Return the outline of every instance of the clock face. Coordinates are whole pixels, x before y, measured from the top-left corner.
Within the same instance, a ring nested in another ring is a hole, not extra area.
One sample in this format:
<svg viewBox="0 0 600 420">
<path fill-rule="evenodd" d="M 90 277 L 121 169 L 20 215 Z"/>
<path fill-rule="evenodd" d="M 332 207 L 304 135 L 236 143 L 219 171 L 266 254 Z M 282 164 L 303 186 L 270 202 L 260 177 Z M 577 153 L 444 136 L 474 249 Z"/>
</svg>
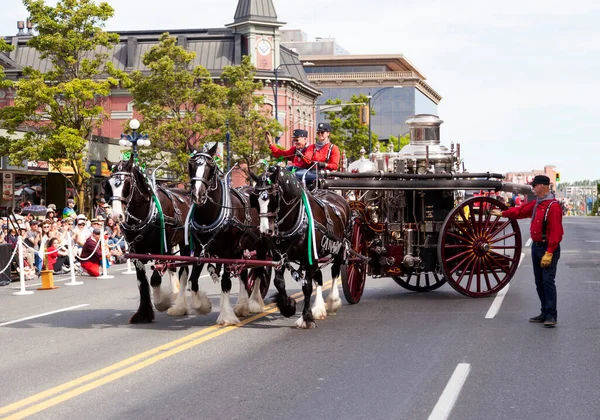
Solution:
<svg viewBox="0 0 600 420">
<path fill-rule="evenodd" d="M 271 51 L 271 45 L 268 41 L 263 39 L 264 40 L 259 41 L 257 45 L 257 49 L 260 54 L 264 56 L 268 55 Z"/>
</svg>

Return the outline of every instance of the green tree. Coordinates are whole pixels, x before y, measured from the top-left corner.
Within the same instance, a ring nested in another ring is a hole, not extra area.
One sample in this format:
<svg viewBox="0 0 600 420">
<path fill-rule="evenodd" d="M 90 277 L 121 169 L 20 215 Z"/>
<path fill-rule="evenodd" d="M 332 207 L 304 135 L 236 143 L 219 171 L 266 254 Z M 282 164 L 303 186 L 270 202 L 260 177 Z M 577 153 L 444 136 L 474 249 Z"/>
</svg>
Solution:
<svg viewBox="0 0 600 420">
<path fill-rule="evenodd" d="M 0 139 L 0 155 L 9 155 L 12 163 L 19 163 L 26 159 L 35 160 L 46 160 L 58 167 L 66 165 L 71 167 L 75 174 L 64 174 L 71 186 L 77 191 L 81 210 L 85 209 L 84 190 L 86 179 L 90 177 L 85 166 L 88 146 L 95 129 L 99 127 L 105 117 L 103 102 L 110 93 L 111 87 L 117 85 L 118 80 L 108 75 L 118 73 L 106 62 L 107 54 L 98 52 L 105 50 L 118 42 L 118 35 L 104 32 L 103 28 L 106 20 L 113 16 L 114 10 L 106 3 L 95 4 L 93 0 L 59 0 L 55 7 L 47 6 L 43 0 L 22 0 L 37 33 L 27 43 L 40 53 L 40 59 L 50 61 L 51 69 L 44 73 L 30 67 L 23 69 L 24 77 L 13 84 L 17 94 L 14 105 L 0 109 L 0 124 L 11 133 L 20 130 L 26 131 L 22 140 L 9 137 Z"/>
<path fill-rule="evenodd" d="M 148 75 L 138 71 L 132 73 L 128 84 L 137 110 L 143 117 L 141 129 L 150 136 L 152 147 L 139 150 L 141 159 L 151 162 L 168 161 L 168 170 L 183 179 L 187 178 L 187 161 L 189 157 L 189 146 L 199 147 L 208 141 L 223 141 L 223 129 L 226 119 L 224 107 L 227 99 L 227 89 L 218 84 L 214 83 L 208 70 L 202 66 L 191 67 L 196 54 L 177 45 L 176 38 L 166 33 L 160 37 L 159 44 L 150 49 L 143 57 L 143 62 L 149 70 Z"/>
<path fill-rule="evenodd" d="M 12 86 L 12 82 L 8 80 L 5 79 L 5 74 L 2 67 L 0 65 L 0 88 L 8 88 Z M 13 50 L 12 46 L 6 43 L 6 41 L 2 38 L 0 38 L 0 53 L 9 52 Z"/>
<path fill-rule="evenodd" d="M 266 133 L 270 133 L 274 136 L 282 130 L 281 126 L 263 107 L 264 98 L 254 92 L 263 88 L 262 82 L 254 82 L 256 68 L 251 64 L 250 57 L 245 56 L 239 66 L 228 66 L 224 68 L 221 77 L 224 85 L 227 89 L 227 109 L 225 113 L 231 135 L 231 145 L 232 161 L 239 161 L 250 167 L 255 166 L 259 160 L 270 155 Z"/>
<path fill-rule="evenodd" d="M 325 104 L 332 105 L 342 105 L 339 110 L 325 111 L 325 118 L 329 121 L 332 128 L 331 135 L 331 141 L 346 152 L 346 157 L 351 160 L 357 160 L 360 156 L 360 149 L 364 147 L 367 151 L 369 147 L 369 130 L 367 125 L 360 125 L 360 104 L 368 105 L 368 96 L 362 95 L 353 95 L 351 99 L 347 104 L 343 105 L 341 99 L 329 100 Z M 372 134 L 372 144 L 377 143 L 377 135 Z M 375 114 L 371 109 L 371 116 Z"/>
</svg>

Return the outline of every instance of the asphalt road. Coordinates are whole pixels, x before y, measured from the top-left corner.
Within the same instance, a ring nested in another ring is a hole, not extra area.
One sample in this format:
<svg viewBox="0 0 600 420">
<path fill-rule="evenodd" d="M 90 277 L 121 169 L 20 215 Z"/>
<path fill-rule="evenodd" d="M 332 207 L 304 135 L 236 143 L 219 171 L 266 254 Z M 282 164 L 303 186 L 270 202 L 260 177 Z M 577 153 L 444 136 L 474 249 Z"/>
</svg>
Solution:
<svg viewBox="0 0 600 420">
<path fill-rule="evenodd" d="M 525 256 L 500 305 L 500 298 L 473 299 L 461 296 L 447 285 L 426 295 L 408 292 L 387 279 L 368 279 L 364 297 L 358 305 L 343 305 L 338 315 L 319 322 L 315 330 L 298 330 L 292 327 L 296 318 L 284 319 L 277 313 L 265 313 L 239 327 L 216 328 L 219 290 L 208 278 L 201 279 L 213 303 L 213 314 L 175 318 L 159 312 L 154 324 L 131 326 L 126 322 L 139 304 L 135 275 L 121 275 L 122 265 L 111 271 L 115 279 L 81 278 L 86 284 L 68 287 L 58 278 L 59 289 L 13 297 L 17 283 L 0 289 L 0 418 L 77 419 L 334 419 L 545 419 L 600 419 L 600 316 L 600 218 L 564 218 L 565 233 L 557 279 L 559 309 L 558 326 L 552 330 L 526 321 L 540 311 L 533 283 L 529 246 L 524 248 Z M 528 223 L 524 223 L 524 238 L 528 238 Z M 290 281 L 290 290 L 299 291 Z"/>
</svg>

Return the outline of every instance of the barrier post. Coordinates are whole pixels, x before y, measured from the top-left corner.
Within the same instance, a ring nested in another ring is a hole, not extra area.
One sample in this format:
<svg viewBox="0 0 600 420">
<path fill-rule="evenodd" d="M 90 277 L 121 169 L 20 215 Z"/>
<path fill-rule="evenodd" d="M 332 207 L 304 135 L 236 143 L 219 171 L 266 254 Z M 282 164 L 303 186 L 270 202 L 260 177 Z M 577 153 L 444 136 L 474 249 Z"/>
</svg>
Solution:
<svg viewBox="0 0 600 420">
<path fill-rule="evenodd" d="M 68 245 L 69 259 L 70 275 L 71 279 L 70 282 L 64 284 L 70 286 L 80 285 L 84 284 L 84 282 L 75 280 L 75 261 L 76 263 L 73 253 L 73 244 L 72 240 L 71 231 L 69 231 L 68 234 Z"/>
<path fill-rule="evenodd" d="M 19 234 L 17 243 L 18 251 L 18 259 L 20 275 L 20 291 L 13 293 L 13 295 L 29 295 L 34 293 L 33 291 L 29 291 L 25 289 L 24 267 L 23 258 L 23 247 L 22 238 Z"/>
<path fill-rule="evenodd" d="M 101 265 L 102 271 L 102 275 L 97 278 L 106 279 L 110 279 L 115 277 L 107 274 L 106 260 L 105 249 L 105 235 L 104 231 L 102 231 L 100 237 L 100 242 L 102 258 Z"/>
<path fill-rule="evenodd" d="M 124 274 L 136 274 L 136 271 L 132 269 L 131 262 L 129 258 L 128 257 L 126 262 L 127 266 L 127 270 L 122 273 Z M 123 238 L 125 245 L 125 251 L 127 255 L 129 251 L 129 249 L 128 244 L 126 240 L 124 239 Z"/>
</svg>

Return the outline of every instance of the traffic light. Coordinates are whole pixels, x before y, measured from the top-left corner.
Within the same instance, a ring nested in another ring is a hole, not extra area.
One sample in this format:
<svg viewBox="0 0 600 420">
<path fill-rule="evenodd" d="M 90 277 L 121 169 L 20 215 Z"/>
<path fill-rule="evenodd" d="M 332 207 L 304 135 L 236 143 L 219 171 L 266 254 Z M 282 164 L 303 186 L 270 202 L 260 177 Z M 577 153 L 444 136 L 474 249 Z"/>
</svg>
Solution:
<svg viewBox="0 0 600 420">
<path fill-rule="evenodd" d="M 555 176 L 555 180 L 556 182 L 560 182 L 560 173 L 558 172 L 556 172 Z"/>
<path fill-rule="evenodd" d="M 359 111 L 360 112 L 359 119 L 359 123 L 364 126 L 369 124 L 370 113 L 370 109 L 368 105 L 364 105 L 366 106 L 360 106 Z"/>
</svg>

